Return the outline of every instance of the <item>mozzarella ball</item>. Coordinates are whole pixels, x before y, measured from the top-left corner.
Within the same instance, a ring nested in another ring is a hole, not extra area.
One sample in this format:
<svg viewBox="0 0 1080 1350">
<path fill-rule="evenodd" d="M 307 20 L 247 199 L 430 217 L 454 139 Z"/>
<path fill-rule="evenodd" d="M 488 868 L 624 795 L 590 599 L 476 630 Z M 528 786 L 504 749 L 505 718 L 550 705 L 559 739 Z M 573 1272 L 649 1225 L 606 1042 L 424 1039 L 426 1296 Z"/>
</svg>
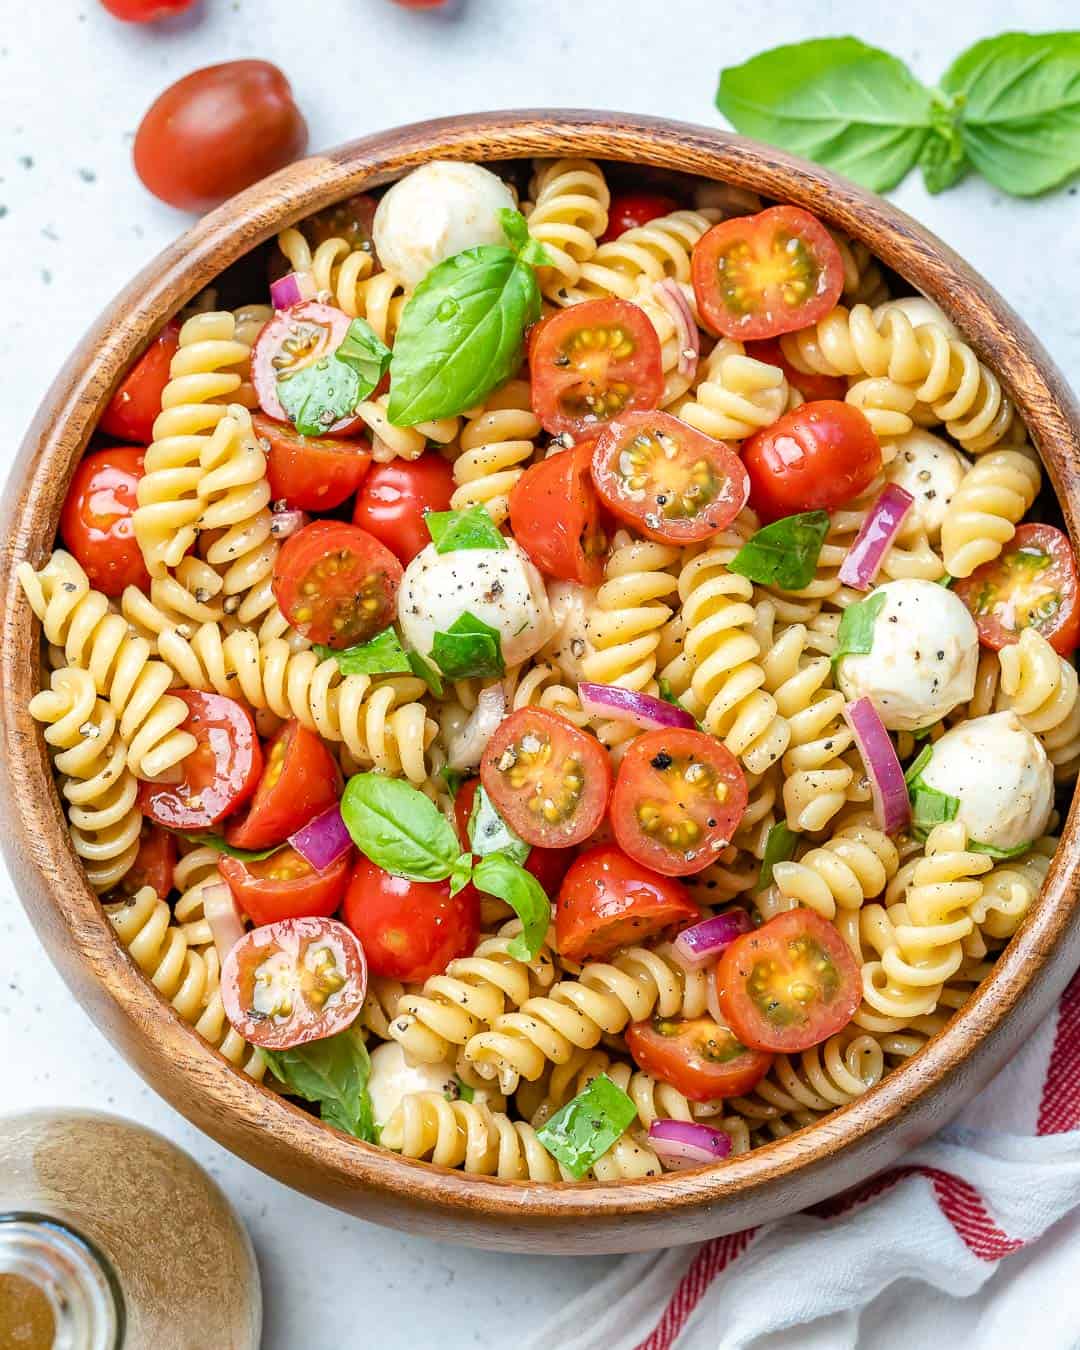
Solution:
<svg viewBox="0 0 1080 1350">
<path fill-rule="evenodd" d="M 435 632 L 447 631 L 466 611 L 499 632 L 503 660 L 508 667 L 521 663 L 540 649 L 552 634 L 553 622 L 542 577 L 517 542 L 508 539 L 506 549 L 466 549 L 439 554 L 431 543 L 412 560 L 405 571 L 398 598 L 398 617 L 407 643 L 426 657 L 431 653 Z"/>
<path fill-rule="evenodd" d="M 960 337 L 959 331 L 942 310 L 933 302 L 922 295 L 891 299 L 876 307 L 873 313 L 875 321 L 880 325 L 881 319 L 888 310 L 900 310 L 914 327 L 932 324 L 944 330 L 949 338 L 955 339 Z"/>
<path fill-rule="evenodd" d="M 377 1046 L 371 1053 L 371 1070 L 368 1085 L 375 1123 L 381 1127 L 385 1124 L 406 1095 L 423 1092 L 435 1092 L 453 1099 L 459 1090 L 453 1059 L 437 1063 L 409 1063 L 401 1045 L 395 1041 L 388 1041 Z M 474 1088 L 473 1102 L 500 1104 L 493 1093 L 480 1086 Z"/>
<path fill-rule="evenodd" d="M 971 463 L 945 440 L 917 426 L 907 434 L 894 439 L 895 457 L 886 468 L 886 478 L 911 493 L 913 504 L 904 521 L 905 528 L 914 520 L 932 540 L 939 537 L 948 506 L 965 473 Z"/>
<path fill-rule="evenodd" d="M 916 731 L 936 722 L 973 696 L 979 650 L 976 625 L 964 602 L 949 589 L 922 579 L 902 579 L 879 586 L 871 594 L 886 597 L 874 621 L 871 651 L 844 655 L 837 663 L 837 681 L 847 700 L 869 697 L 887 729 Z"/>
<path fill-rule="evenodd" d="M 576 682 L 586 679 L 583 663 L 593 650 L 588 634 L 588 613 L 595 601 L 596 591 L 579 583 L 565 580 L 548 580 L 547 591 L 553 622 L 553 633 L 542 654 L 542 658 L 556 664 L 566 679 Z"/>
<path fill-rule="evenodd" d="M 391 187 L 381 199 L 374 216 L 373 241 L 380 262 L 387 271 L 397 276 L 409 290 L 415 288 L 434 265 L 473 246 L 507 243 L 498 213 L 501 208 L 516 209 L 515 199 L 508 186 L 492 172 L 476 164 L 442 161 L 435 161 L 419 167 Z"/>
<path fill-rule="evenodd" d="M 1012 710 L 964 721 L 935 742 L 931 757 L 919 775 L 923 783 L 959 800 L 957 819 L 964 824 L 972 841 L 1002 849 L 1013 849 L 1030 843 L 1044 833 L 1052 813 L 1054 793 L 1053 767 L 1037 737 L 1025 728 Z"/>
</svg>

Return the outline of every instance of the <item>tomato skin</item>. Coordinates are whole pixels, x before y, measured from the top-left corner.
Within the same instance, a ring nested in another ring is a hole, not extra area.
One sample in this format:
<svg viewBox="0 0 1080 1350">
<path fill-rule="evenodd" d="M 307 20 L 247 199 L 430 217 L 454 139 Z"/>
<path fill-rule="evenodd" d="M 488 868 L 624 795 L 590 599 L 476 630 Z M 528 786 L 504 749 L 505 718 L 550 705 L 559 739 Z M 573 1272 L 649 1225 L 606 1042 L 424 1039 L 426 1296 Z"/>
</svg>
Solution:
<svg viewBox="0 0 1080 1350">
<path fill-rule="evenodd" d="M 510 493 L 509 508 L 512 534 L 541 572 L 550 577 L 597 586 L 602 580 L 608 539 L 600 501 L 592 482 L 591 467 L 594 441 L 589 439 L 527 468 Z"/>
<path fill-rule="evenodd" d="M 773 1055 L 743 1045 L 729 1028 L 720 1025 L 707 1016 L 694 1019 L 675 1020 L 658 1018 L 629 1024 L 625 1032 L 628 1048 L 636 1063 L 649 1074 L 671 1084 L 691 1101 L 707 1101 L 741 1095 L 751 1090 L 767 1073 L 773 1061 Z"/>
<path fill-rule="evenodd" d="M 847 381 L 843 378 L 799 371 L 785 357 L 778 339 L 771 338 L 745 342 L 745 353 L 749 357 L 781 369 L 790 385 L 801 393 L 806 401 L 829 400 L 844 400 L 847 390 Z"/>
<path fill-rule="evenodd" d="M 636 863 L 666 876 L 691 875 L 709 865 L 730 841 L 747 807 L 748 789 L 739 763 L 721 742 L 703 732 L 684 728 L 647 732 L 634 738 L 621 761 L 611 801 L 611 820 L 618 846 Z M 670 825 L 697 830 L 686 844 L 672 845 L 660 833 Z M 641 812 L 648 806 L 652 829 L 642 820 Z"/>
<path fill-rule="evenodd" d="M 814 911 L 798 908 L 775 917 L 756 930 L 740 936 L 722 952 L 714 974 L 719 1004 L 737 1038 L 749 1047 L 777 1053 L 797 1053 L 823 1041 L 850 1023 L 862 999 L 861 977 L 853 955 L 836 928 Z M 756 974 L 762 981 L 773 977 L 776 983 L 754 994 L 749 987 Z M 792 986 L 815 991 L 812 1004 L 791 994 Z M 828 975 L 821 974 L 822 962 L 828 965 Z M 832 981 L 832 988 L 825 988 L 826 979 Z"/>
<path fill-rule="evenodd" d="M 745 443 L 742 459 L 750 478 L 750 504 L 764 522 L 815 509 L 833 510 L 856 498 L 882 469 L 880 444 L 863 412 L 851 405 L 834 399 L 806 403 L 778 419 L 773 425 L 754 434 Z"/>
<path fill-rule="evenodd" d="M 179 765 L 184 778 L 178 783 L 139 782 L 138 807 L 153 821 L 168 828 L 187 831 L 206 829 L 240 806 L 255 792 L 264 760 L 250 711 L 234 700 L 218 694 L 176 688 L 169 693 L 186 703 L 190 712 L 180 728 L 193 734 L 199 744 Z"/>
<path fill-rule="evenodd" d="M 166 898 L 172 889 L 177 855 L 175 835 L 144 819 L 141 829 L 139 849 L 133 865 L 120 884 L 123 891 L 128 894 L 134 894 L 144 886 L 150 886 L 160 898 Z"/>
<path fill-rule="evenodd" d="M 114 17 L 128 22 L 141 23 L 153 22 L 163 18 L 172 17 L 186 11 L 192 7 L 196 0 L 101 0 L 103 8 Z"/>
<path fill-rule="evenodd" d="M 397 459 L 387 463 L 374 465 L 363 482 L 354 507 L 353 522 L 370 533 L 394 553 L 403 565 L 407 565 L 431 540 L 424 518 L 427 511 L 448 511 L 455 485 L 451 465 L 435 452 L 429 450 L 413 461 Z"/>
<path fill-rule="evenodd" d="M 133 153 L 136 172 L 148 190 L 166 203 L 187 211 L 206 211 L 260 179 L 294 161 L 305 149 L 308 137 L 307 124 L 294 101 L 288 80 L 277 66 L 258 60 L 238 60 L 196 70 L 165 90 L 145 114 L 136 134 Z"/>
<path fill-rule="evenodd" d="M 612 198 L 608 212 L 608 227 L 599 242 L 603 243 L 614 240 L 630 229 L 639 227 L 654 219 L 670 214 L 679 208 L 674 198 L 661 193 L 637 192 L 620 194 Z"/>
<path fill-rule="evenodd" d="M 341 309 L 309 299 L 277 311 L 258 333 L 251 351 L 251 377 L 263 414 L 273 421 L 292 427 L 292 422 L 281 401 L 278 390 L 278 376 L 288 377 L 330 356 L 346 338 L 351 321 Z M 346 435 L 365 426 L 362 419 L 347 415 L 326 427 L 325 436 L 330 437 Z"/>
<path fill-rule="evenodd" d="M 675 925 L 697 922 L 702 915 L 681 883 L 649 871 L 614 846 L 600 846 L 583 851 L 568 870 L 558 896 L 555 918 L 558 952 L 574 962 L 606 957 L 622 945 L 639 944 Z"/>
<path fill-rule="evenodd" d="M 219 871 L 238 905 L 256 926 L 307 917 L 329 917 L 338 909 L 351 872 L 352 850 L 348 851 L 322 872 L 316 872 L 291 846 L 263 860 L 245 861 L 224 854 L 219 861 Z"/>
<path fill-rule="evenodd" d="M 280 728 L 266 749 L 264 770 L 244 817 L 230 821 L 225 832 L 226 842 L 237 848 L 259 850 L 279 843 L 340 800 L 342 784 L 339 766 L 320 736 L 292 718 Z"/>
<path fill-rule="evenodd" d="M 117 446 L 92 452 L 84 456 L 77 466 L 62 509 L 59 528 L 65 546 L 78 559 L 94 587 L 110 597 L 120 596 L 127 586 L 133 585 L 145 592 L 149 591 L 150 579 L 133 529 L 132 518 L 137 505 L 137 486 L 144 473 L 144 449 L 135 447 Z"/>
<path fill-rule="evenodd" d="M 160 411 L 162 391 L 169 380 L 170 364 L 178 348 L 180 325 L 176 320 L 170 320 L 154 338 L 133 367 L 128 372 L 100 418 L 98 429 L 110 436 L 142 446 L 149 445 L 153 439 L 153 425 Z"/>
<path fill-rule="evenodd" d="M 573 854 L 568 849 L 552 849 L 530 846 L 530 851 L 523 866 L 534 876 L 549 897 L 556 893 L 572 861 Z M 480 781 L 479 777 L 466 780 L 459 788 L 455 798 L 455 817 L 458 835 L 463 849 L 469 849 L 468 826 Z"/>
<path fill-rule="evenodd" d="M 249 1043 L 274 1051 L 332 1036 L 352 1024 L 361 1010 L 367 989 L 367 967 L 363 949 L 346 926 L 326 917 L 301 917 L 257 927 L 246 933 L 234 946 L 222 964 L 220 981 L 222 1002 L 230 1023 Z M 256 1007 L 256 976 L 273 968 L 277 966 L 277 980 L 259 996 L 263 1007 Z M 270 1002 L 276 994 L 280 1002 Z"/>
<path fill-rule="evenodd" d="M 417 882 L 392 875 L 360 855 L 343 902 L 343 919 L 362 943 L 372 974 L 400 979 L 403 983 L 419 983 L 445 970 L 450 961 L 474 951 L 480 932 L 480 894 L 470 885 L 451 898 L 449 882 Z"/>
<path fill-rule="evenodd" d="M 612 514 L 632 525 L 639 533 L 654 541 L 682 544 L 701 541 L 723 530 L 744 507 L 750 492 L 750 481 L 740 458 L 729 444 L 711 438 L 666 412 L 652 411 L 625 415 L 611 421 L 596 440 L 592 458 L 592 478 L 601 499 Z M 623 466 L 630 453 L 638 453 L 649 483 L 645 489 L 632 488 Z M 701 462 L 707 465 L 711 495 L 701 506 L 694 505 L 688 493 L 699 488 L 692 476 Z M 675 466 L 682 471 L 687 492 L 681 496 L 671 480 Z M 650 456 L 656 471 L 651 470 L 646 457 Z M 674 445 L 674 456 L 664 453 Z"/>
<path fill-rule="evenodd" d="M 334 509 L 357 491 L 371 464 L 370 444 L 363 439 L 349 440 L 326 437 L 312 438 L 303 435 L 290 426 L 284 426 L 257 412 L 252 418 L 256 432 L 269 446 L 267 472 L 273 501 L 283 501 L 291 508 L 312 511 L 328 511 Z"/>
<path fill-rule="evenodd" d="M 1080 600 L 1076 558 L 1069 538 L 1055 527 L 1040 523 L 1021 524 L 998 558 L 977 568 L 970 576 L 954 581 L 953 588 L 974 616 L 982 645 L 996 651 L 1019 640 L 1023 627 L 1033 626 L 1060 655 L 1068 657 L 1080 642 Z M 1023 608 L 1017 614 L 1017 599 Z"/>
<path fill-rule="evenodd" d="M 837 246 L 817 217 L 797 206 L 776 206 L 754 215 L 725 220 L 709 229 L 694 246 L 691 262 L 691 277 L 701 316 L 707 325 L 722 336 L 747 340 L 773 337 L 813 324 L 836 305 L 843 287 L 843 263 Z M 802 288 L 805 297 L 793 303 L 788 292 Z"/>
</svg>

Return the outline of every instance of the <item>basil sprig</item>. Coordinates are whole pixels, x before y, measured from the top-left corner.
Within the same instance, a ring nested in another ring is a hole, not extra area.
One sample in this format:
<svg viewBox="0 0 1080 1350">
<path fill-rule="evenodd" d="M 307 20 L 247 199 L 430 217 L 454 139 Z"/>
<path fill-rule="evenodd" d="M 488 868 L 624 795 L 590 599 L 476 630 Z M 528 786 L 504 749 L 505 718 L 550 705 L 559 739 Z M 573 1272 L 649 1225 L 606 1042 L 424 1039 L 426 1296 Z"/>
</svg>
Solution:
<svg viewBox="0 0 1080 1350">
<path fill-rule="evenodd" d="M 605 1074 L 600 1074 L 580 1093 L 552 1116 L 537 1132 L 538 1141 L 575 1179 L 583 1177 L 620 1137 L 636 1117 L 636 1108 L 630 1097 Z"/>
<path fill-rule="evenodd" d="M 758 880 L 753 889 L 753 893 L 758 893 L 767 888 L 773 882 L 773 869 L 776 863 L 792 859 L 801 836 L 781 821 L 771 826 L 766 839 L 764 854 Z"/>
<path fill-rule="evenodd" d="M 352 321 L 341 344 L 329 355 L 277 381 L 277 394 L 284 409 L 300 434 L 312 436 L 325 435 L 334 424 L 351 415 L 359 404 L 376 388 L 390 364 L 391 350 L 383 344 L 365 320 L 357 318 Z"/>
<path fill-rule="evenodd" d="M 929 191 L 940 192 L 973 168 L 1001 190 L 1019 196 L 1033 196 L 1061 184 L 1080 170 L 1080 32 L 1056 32 L 1043 34 L 1007 33 L 980 41 L 958 56 L 935 89 L 924 86 L 898 58 L 851 37 L 825 38 L 773 48 L 721 73 L 716 103 L 722 114 L 739 130 L 824 164 L 879 192 L 895 186 L 918 163 Z"/>
<path fill-rule="evenodd" d="M 525 329 L 540 316 L 540 294 L 534 268 L 553 261 L 540 244 L 530 238 L 524 216 L 505 207 L 498 213 L 510 246 L 480 245 L 455 255 L 435 266 L 417 287 L 403 311 L 390 364 L 391 387 L 388 414 L 393 425 L 406 426 L 459 414 L 509 378 L 519 366 Z"/>
<path fill-rule="evenodd" d="M 459 511 L 427 512 L 424 519 L 437 553 L 444 554 L 454 551 L 484 549 L 506 550 L 508 546 L 504 536 L 495 525 L 485 507 L 478 505 L 468 509 Z"/>
<path fill-rule="evenodd" d="M 774 585 L 787 590 L 798 590 L 808 586 L 814 577 L 822 546 L 829 528 L 828 512 L 817 510 L 785 517 L 770 524 L 755 533 L 729 563 L 729 569 L 759 584 Z"/>
<path fill-rule="evenodd" d="M 846 655 L 865 654 L 872 650 L 875 622 L 887 599 L 884 591 L 877 591 L 869 596 L 866 600 L 852 603 L 844 610 L 837 632 L 837 644 L 831 658 L 834 669 L 841 658 Z"/>
<path fill-rule="evenodd" d="M 499 631 L 478 618 L 467 610 L 445 632 L 439 631 L 434 634 L 431 655 L 443 675 L 452 680 L 503 676 L 505 670 Z"/>
<path fill-rule="evenodd" d="M 393 628 L 387 628 L 366 643 L 340 650 L 316 644 L 314 650 L 320 661 L 333 658 L 343 674 L 377 674 L 410 673 L 425 681 L 432 693 L 440 697 L 443 692 L 443 684 L 438 672 L 419 653 L 405 649 Z"/>
<path fill-rule="evenodd" d="M 366 1142 L 377 1142 L 378 1136 L 368 1089 L 371 1068 L 369 1053 L 358 1031 L 350 1027 L 336 1034 L 288 1049 L 275 1051 L 265 1049 L 261 1052 L 271 1071 L 290 1094 L 319 1105 L 321 1120 Z"/>
</svg>

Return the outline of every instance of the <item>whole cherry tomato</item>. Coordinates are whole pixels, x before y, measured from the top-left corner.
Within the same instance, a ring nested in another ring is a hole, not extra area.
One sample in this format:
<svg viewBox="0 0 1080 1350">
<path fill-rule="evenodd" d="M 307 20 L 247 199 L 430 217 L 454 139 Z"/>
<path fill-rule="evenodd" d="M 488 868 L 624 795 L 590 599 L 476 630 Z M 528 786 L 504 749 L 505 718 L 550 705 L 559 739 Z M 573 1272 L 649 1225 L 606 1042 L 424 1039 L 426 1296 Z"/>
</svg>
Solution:
<svg viewBox="0 0 1080 1350">
<path fill-rule="evenodd" d="M 881 445 L 862 411 L 843 401 L 821 400 L 804 404 L 746 440 L 742 460 L 750 480 L 750 504 L 766 522 L 815 509 L 833 510 L 856 498 L 881 470 Z"/>
<path fill-rule="evenodd" d="M 144 473 L 142 448 L 119 446 L 89 453 L 78 463 L 61 512 L 60 531 L 63 542 L 84 568 L 93 586 L 108 596 L 119 596 L 130 584 L 148 592 L 150 579 L 133 528 L 132 519 L 136 504 L 137 485 Z"/>
<path fill-rule="evenodd" d="M 378 539 L 406 566 L 431 540 L 424 518 L 427 512 L 449 510 L 454 483 L 451 465 L 435 452 L 429 450 L 413 461 L 398 459 L 371 468 L 362 484 L 355 503 L 353 521 Z"/>
<path fill-rule="evenodd" d="M 121 20 L 137 23 L 146 23 L 177 15 L 186 11 L 194 5 L 195 0 L 101 0 L 102 5 L 108 13 Z"/>
<path fill-rule="evenodd" d="M 608 212 L 608 226 L 600 242 L 608 242 L 619 237 L 629 229 L 639 227 L 654 219 L 667 215 L 677 210 L 678 204 L 673 198 L 664 194 L 647 192 L 619 194 L 612 198 Z"/>
<path fill-rule="evenodd" d="M 153 438 L 153 425 L 161 409 L 162 394 L 170 376 L 170 364 L 178 348 L 180 324 L 171 320 L 152 340 L 146 350 L 127 374 L 102 415 L 98 425 L 99 431 L 139 445 L 149 445 Z"/>
</svg>

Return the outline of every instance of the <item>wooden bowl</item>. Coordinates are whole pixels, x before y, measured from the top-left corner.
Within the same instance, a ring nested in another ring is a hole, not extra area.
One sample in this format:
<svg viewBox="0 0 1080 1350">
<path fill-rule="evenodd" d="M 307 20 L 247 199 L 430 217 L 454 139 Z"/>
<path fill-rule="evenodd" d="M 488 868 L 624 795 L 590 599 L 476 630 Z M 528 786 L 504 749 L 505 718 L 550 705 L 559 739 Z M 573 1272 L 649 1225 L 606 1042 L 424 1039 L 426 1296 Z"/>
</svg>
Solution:
<svg viewBox="0 0 1080 1350">
<path fill-rule="evenodd" d="M 805 1130 L 714 1169 L 617 1184 L 543 1185 L 475 1177 L 400 1158 L 334 1131 L 234 1069 L 177 1016 L 120 948 L 72 850 L 41 734 L 26 710 L 36 688 L 38 627 L 14 577 L 15 564 L 26 558 L 39 566 L 50 550 L 65 490 L 94 425 L 124 371 L 164 321 L 245 251 L 311 212 L 435 157 L 490 161 L 528 156 L 579 155 L 640 163 L 717 178 L 810 209 L 858 240 L 946 311 L 1002 380 L 1042 454 L 1074 539 L 1080 537 L 1080 452 L 1076 404 L 1042 346 L 1000 297 L 952 251 L 898 209 L 810 164 L 721 131 L 651 119 L 574 111 L 525 111 L 451 118 L 382 133 L 298 163 L 253 187 L 199 222 L 138 276 L 92 328 L 58 377 L 24 441 L 6 493 L 0 580 L 4 616 L 0 655 L 0 710 L 7 749 L 2 768 L 5 855 L 32 921 L 76 998 L 149 1083 L 195 1124 L 255 1166 L 320 1200 L 370 1220 L 497 1249 L 557 1253 L 596 1253 L 653 1248 L 703 1239 L 798 1211 L 869 1176 L 945 1123 L 1002 1067 L 1051 1008 L 1080 959 L 1080 926 L 1071 923 L 1077 904 L 1078 813 L 1072 809 L 1043 893 L 987 980 L 941 1034 L 863 1097 Z"/>
</svg>

